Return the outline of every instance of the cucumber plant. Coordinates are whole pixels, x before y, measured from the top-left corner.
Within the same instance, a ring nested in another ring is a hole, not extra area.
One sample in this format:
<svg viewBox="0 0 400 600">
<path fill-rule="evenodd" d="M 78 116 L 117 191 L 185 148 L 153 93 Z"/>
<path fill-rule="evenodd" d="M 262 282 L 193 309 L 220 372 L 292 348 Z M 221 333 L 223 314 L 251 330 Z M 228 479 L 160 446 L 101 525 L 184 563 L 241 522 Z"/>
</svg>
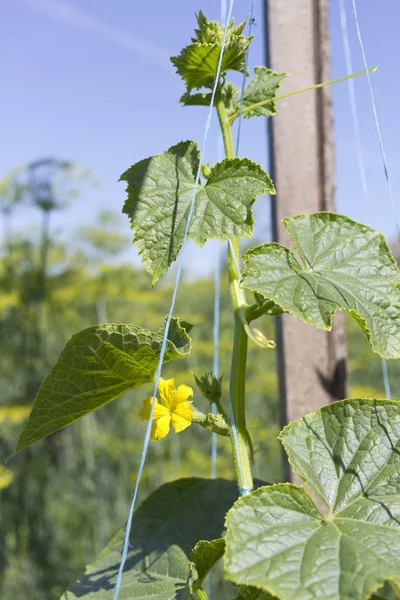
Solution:
<svg viewBox="0 0 400 600">
<path fill-rule="evenodd" d="M 179 255 L 188 224 L 188 237 L 201 247 L 209 238 L 228 242 L 228 272 L 233 311 L 233 340 L 229 398 L 223 397 L 221 381 L 207 374 L 196 379 L 198 390 L 218 409 L 206 415 L 195 408 L 190 385 L 175 386 L 174 379 L 159 380 L 159 398 L 145 399 L 138 407 L 138 418 L 148 419 L 155 404 L 151 437 L 156 444 L 172 430 L 182 432 L 196 425 L 230 438 L 238 482 L 190 478 L 162 485 L 136 510 L 120 599 L 207 599 L 204 580 L 218 561 L 223 560 L 225 578 L 234 584 L 235 600 L 339 600 L 398 597 L 400 587 L 400 405 L 395 401 L 356 398 L 335 402 L 286 426 L 279 436 L 294 471 L 306 482 L 307 488 L 286 483 L 267 485 L 252 480 L 252 440 L 246 424 L 246 365 L 248 341 L 267 349 L 274 345 L 252 322 L 286 312 L 313 326 L 329 330 L 336 310 L 345 310 L 357 321 L 376 353 L 391 360 L 400 358 L 400 273 L 382 234 L 343 215 L 324 212 L 283 219 L 294 249 L 268 242 L 250 249 L 243 255 L 243 270 L 240 274 L 240 239 L 253 236 L 252 207 L 258 195 L 276 193 L 269 175 L 251 160 L 235 156 L 231 128 L 241 111 L 244 118 L 275 116 L 277 91 L 286 74 L 257 66 L 245 87 L 241 110 L 240 90 L 225 79 L 228 71 L 244 72 L 246 52 L 252 38 L 243 34 L 245 23 L 236 26 L 232 20 L 228 26 L 221 70 L 214 101 L 227 157 L 213 166 L 201 164 L 198 143 L 183 140 L 162 153 L 133 164 L 120 178 L 127 184 L 127 197 L 123 211 L 129 218 L 142 263 L 156 284 Z M 142 384 L 154 381 L 164 331 L 151 332 L 136 324 L 101 324 L 78 333 L 71 338 L 41 387 L 17 445 L 17 452 Z M 185 106 L 210 106 L 225 29 L 216 21 L 208 21 L 200 11 L 191 43 L 171 60 L 187 88 L 180 101 Z M 112 599 L 120 560 L 123 535 L 122 529 L 77 582 L 65 592 L 65 599 Z M 178 359 L 191 351 L 190 324 L 172 319 L 163 363 Z M 195 195 L 192 219 L 187 223 L 194 191 Z M 195 185 L 199 166 L 203 179 Z"/>
</svg>

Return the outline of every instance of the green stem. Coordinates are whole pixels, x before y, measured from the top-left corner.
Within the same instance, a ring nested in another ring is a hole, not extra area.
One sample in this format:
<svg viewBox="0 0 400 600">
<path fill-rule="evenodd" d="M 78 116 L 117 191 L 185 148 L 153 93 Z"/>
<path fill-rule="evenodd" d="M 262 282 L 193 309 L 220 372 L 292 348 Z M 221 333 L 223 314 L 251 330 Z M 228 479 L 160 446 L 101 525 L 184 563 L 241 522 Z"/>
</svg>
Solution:
<svg viewBox="0 0 400 600">
<path fill-rule="evenodd" d="M 195 593 L 198 599 L 199 600 L 209 600 L 207 593 L 206 594 L 205 590 L 201 587 L 195 589 Z"/>
<path fill-rule="evenodd" d="M 313 85 L 278 96 L 273 97 L 246 107 L 242 109 L 241 114 L 243 115 L 251 111 L 268 104 L 276 101 L 302 93 L 308 91 L 321 88 L 327 86 L 337 83 L 342 82 L 346 80 L 366 74 L 368 70 L 368 72 L 375 72 L 377 69 L 377 67 L 372 67 L 367 70 L 365 70 L 349 75 L 325 82 Z M 237 112 L 229 118 L 229 122 L 232 123 L 235 119 L 239 117 L 239 113 Z"/>
<path fill-rule="evenodd" d="M 236 267 L 240 260 L 240 242 L 238 238 L 234 238 L 228 246 L 228 270 L 231 296 L 234 309 L 234 337 L 232 355 L 230 382 L 230 394 L 232 405 L 233 419 L 231 425 L 231 434 L 232 448 L 239 487 L 251 490 L 253 486 L 251 467 L 251 444 L 246 425 L 245 410 L 245 385 L 248 337 L 244 327 L 244 315 L 247 305 L 244 292 L 240 287 L 239 274 Z M 227 113 L 222 99 L 217 99 L 216 107 L 222 134 L 226 156 L 230 158 L 235 158 L 231 129 Z"/>
<path fill-rule="evenodd" d="M 236 427 L 236 431 L 232 430 L 231 439 L 239 488 L 253 489 L 253 483 L 251 465 L 251 444 L 246 424 L 245 407 L 245 383 L 247 359 L 248 341 L 248 337 L 237 311 L 235 311 L 234 318 L 234 336 L 231 368 L 230 391 L 234 421 L 232 425 Z"/>
<path fill-rule="evenodd" d="M 192 405 L 192 422 L 196 423 L 208 430 L 216 433 L 220 435 L 226 436 L 230 435 L 230 430 L 227 422 L 224 417 L 221 413 L 213 414 L 211 413 L 205 414 L 199 411 L 194 407 Z"/>
<path fill-rule="evenodd" d="M 220 126 L 223 139 L 226 157 L 231 159 L 235 157 L 235 153 L 234 149 L 232 136 L 231 132 L 231 128 L 228 117 L 223 100 L 219 97 L 216 103 L 216 107 Z"/>
</svg>

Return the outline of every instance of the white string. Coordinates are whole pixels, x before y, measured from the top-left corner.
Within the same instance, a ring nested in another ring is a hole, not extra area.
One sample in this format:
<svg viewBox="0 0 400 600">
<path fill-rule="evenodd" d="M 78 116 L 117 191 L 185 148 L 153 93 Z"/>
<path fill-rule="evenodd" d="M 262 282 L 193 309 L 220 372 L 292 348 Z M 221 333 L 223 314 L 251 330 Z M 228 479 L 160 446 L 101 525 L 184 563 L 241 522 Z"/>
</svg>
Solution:
<svg viewBox="0 0 400 600">
<path fill-rule="evenodd" d="M 191 203 L 188 214 L 181 250 L 178 256 L 175 283 L 173 291 L 170 309 L 165 324 L 165 326 L 156 373 L 153 395 L 153 400 L 144 440 L 142 454 L 135 484 L 126 527 L 122 555 L 114 593 L 114 600 L 118 600 L 123 571 L 127 558 L 132 520 L 140 482 L 146 458 L 149 444 L 158 385 L 161 374 L 162 366 L 167 344 L 169 330 L 180 280 L 183 262 L 184 249 L 188 234 L 191 219 L 194 211 L 195 201 L 201 170 L 205 148 L 211 124 L 215 96 L 220 77 L 222 61 L 225 48 L 228 25 L 230 21 L 233 8 L 234 0 L 230 0 L 228 14 L 225 23 L 225 27 L 217 69 L 214 85 L 212 91 L 211 99 L 205 127 L 198 168 L 196 175 Z"/>
<path fill-rule="evenodd" d="M 388 188 L 389 197 L 396 223 L 399 240 L 400 240 L 400 221 L 395 204 L 392 190 L 391 179 L 389 173 L 381 132 L 375 101 L 374 93 L 370 75 L 368 68 L 366 57 L 359 24 L 356 5 L 356 1 L 352 0 L 353 10 L 357 32 L 358 39 L 366 72 L 370 94 L 376 129 L 378 137 L 381 153 L 384 172 Z"/>
<path fill-rule="evenodd" d="M 357 156 L 358 168 L 365 210 L 369 210 L 369 197 L 365 166 L 363 156 L 360 135 L 356 98 L 355 93 L 354 81 L 352 78 L 347 81 L 348 86 L 349 98 L 354 134 Z M 345 0 L 339 0 L 340 12 L 340 19 L 346 66 L 347 75 L 353 74 L 353 69 L 347 24 L 345 4 Z"/>
<path fill-rule="evenodd" d="M 236 145 L 236 157 L 239 153 L 239 149 L 241 132 L 243 101 L 247 74 L 250 45 L 249 45 L 246 52 L 245 57 L 244 71 L 242 80 L 240 100 L 239 108 L 238 123 Z M 252 0 L 249 21 L 248 36 L 251 36 L 254 18 L 255 0 Z"/>
<path fill-rule="evenodd" d="M 219 249 L 216 250 L 216 260 L 214 270 L 214 303 L 213 326 L 213 376 L 218 379 L 219 371 L 219 323 L 220 301 L 220 260 Z M 217 436 L 216 432 L 212 432 L 211 449 L 211 478 L 216 479 L 217 450 Z M 221 0 L 220 15 L 220 22 L 226 22 L 226 0 Z M 223 141 L 221 135 L 218 136 L 218 158 L 220 159 L 223 155 Z M 214 402 L 212 404 L 212 414 L 217 415 L 217 408 Z M 210 578 L 210 597 L 213 591 L 212 578 Z"/>
<path fill-rule="evenodd" d="M 358 19 L 356 4 L 355 0 L 352 0 L 354 16 L 358 39 L 363 59 L 364 67 L 366 71 L 374 117 L 381 153 L 384 171 L 388 189 L 390 202 L 394 215 L 397 227 L 398 237 L 400 241 L 400 225 L 392 191 L 391 181 L 388 168 L 375 101 L 371 79 L 368 69 L 365 51 Z M 368 189 L 365 174 L 364 163 L 358 129 L 357 110 L 353 86 L 353 101 L 352 108 L 353 120 L 355 131 L 357 123 L 358 137 L 356 139 L 358 146 L 359 168 L 360 176 L 364 198 L 366 203 L 368 202 Z M 340 0 L 340 9 L 343 41 L 345 50 L 348 74 L 352 72 L 350 48 L 345 9 L 344 0 Z M 392 397 L 387 360 L 383 357 L 381 361 L 383 380 L 386 398 L 391 399 Z M 353 84 L 353 79 L 348 82 Z"/>
</svg>

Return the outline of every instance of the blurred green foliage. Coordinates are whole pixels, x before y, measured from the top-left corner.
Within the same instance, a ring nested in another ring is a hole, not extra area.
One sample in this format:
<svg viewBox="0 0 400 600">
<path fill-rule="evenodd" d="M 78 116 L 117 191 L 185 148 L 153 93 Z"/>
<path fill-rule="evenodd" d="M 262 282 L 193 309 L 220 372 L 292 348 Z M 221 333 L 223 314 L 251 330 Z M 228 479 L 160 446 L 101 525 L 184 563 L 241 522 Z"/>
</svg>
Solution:
<svg viewBox="0 0 400 600">
<path fill-rule="evenodd" d="M 126 519 L 130 497 L 140 457 L 146 424 L 138 416 L 143 399 L 151 395 L 151 386 L 143 386 L 6 461 L 13 452 L 17 438 L 38 389 L 66 342 L 73 333 L 100 322 L 132 323 L 156 330 L 161 328 L 171 300 L 171 285 L 163 281 L 152 291 L 150 277 L 141 269 L 115 260 L 131 243 L 120 231 L 118 217 L 102 214 L 95 226 L 78 229 L 65 244 L 52 238 L 50 226 L 46 230 L 46 260 L 43 260 L 43 240 L 12 234 L 7 222 L 11 212 L 2 211 L 6 235 L 0 258 L 0 376 L 2 393 L 0 400 L 0 597 L 4 600 L 57 600 L 68 583 L 77 579 L 87 562 L 92 561 Z M 280 446 L 276 439 L 279 428 L 275 350 L 261 350 L 251 343 L 248 362 L 248 419 L 256 450 L 254 475 L 264 481 L 277 482 L 281 477 Z M 164 377 L 175 376 L 177 385 L 185 383 L 194 387 L 196 407 L 207 412 L 208 404 L 195 385 L 192 372 L 199 376 L 212 369 L 213 282 L 206 280 L 189 281 L 185 277 L 178 292 L 175 315 L 194 324 L 192 354 L 169 365 L 163 371 Z M 186 431 L 151 444 L 140 492 L 142 498 L 164 482 L 187 476 L 211 476 L 211 435 L 194 425 Z M 380 357 L 373 354 L 361 331 L 349 318 L 348 329 L 352 396 L 384 397 Z M 223 270 L 221 279 L 220 352 L 220 373 L 229 373 L 232 318 L 226 274 Z M 218 438 L 217 475 L 233 479 L 234 474 L 228 439 Z M 397 397 L 400 381 L 400 370 L 396 364 L 389 363 L 393 396 Z M 265 318 L 260 327 L 273 338 L 273 322 Z M 222 403 L 226 403 L 228 378 L 224 376 Z"/>
</svg>

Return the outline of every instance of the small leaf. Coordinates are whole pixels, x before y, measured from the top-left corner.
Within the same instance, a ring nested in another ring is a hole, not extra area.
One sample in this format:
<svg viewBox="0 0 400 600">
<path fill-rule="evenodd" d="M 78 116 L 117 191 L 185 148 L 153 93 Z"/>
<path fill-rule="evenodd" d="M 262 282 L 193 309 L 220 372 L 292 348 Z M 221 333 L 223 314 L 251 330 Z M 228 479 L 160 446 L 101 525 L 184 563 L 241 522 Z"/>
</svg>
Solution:
<svg viewBox="0 0 400 600">
<path fill-rule="evenodd" d="M 196 32 L 196 37 L 191 39 L 193 43 L 183 48 L 179 56 L 171 57 L 171 61 L 176 68 L 177 72 L 185 82 L 188 90 L 204 87 L 212 87 L 215 79 L 224 35 L 225 26 L 220 24 L 216 21 L 208 21 L 200 12 L 197 18 L 199 28 Z M 221 68 L 221 76 L 229 70 L 244 72 L 246 50 L 253 36 L 247 37 L 242 34 L 245 22 L 235 27 L 233 18 L 228 26 Z"/>
<path fill-rule="evenodd" d="M 194 378 L 196 383 L 203 395 L 209 402 L 213 403 L 217 402 L 221 399 L 222 391 L 222 382 L 223 376 L 216 378 L 211 372 L 203 375 L 199 378 L 194 374 Z"/>
<path fill-rule="evenodd" d="M 156 334 L 142 328 L 130 325 L 103 324 L 86 329 L 73 336 L 60 355 L 56 364 L 40 388 L 27 423 L 21 434 L 17 444 L 16 453 L 40 439 L 56 431 L 134 388 L 139 385 L 153 381 L 158 361 L 162 339 L 162 330 Z M 178 320 L 172 319 L 170 327 L 164 362 L 168 362 L 190 352 L 190 339 Z"/>
<path fill-rule="evenodd" d="M 211 541 L 201 540 L 197 543 L 190 555 L 193 565 L 193 575 L 190 581 L 190 586 L 192 590 L 201 585 L 203 581 L 213 567 L 223 556 L 225 549 L 225 542 L 223 538 L 219 538 Z"/>
<path fill-rule="evenodd" d="M 239 109 L 240 91 L 232 82 L 224 82 L 215 97 L 216 100 L 220 96 L 229 114 Z M 180 99 L 180 103 L 186 106 L 210 106 L 212 97 L 211 92 L 202 92 L 191 94 L 187 91 Z"/>
<path fill-rule="evenodd" d="M 184 600 L 189 596 L 189 581 L 191 574 L 191 563 L 190 556 L 192 549 L 200 539 L 212 540 L 222 535 L 225 515 L 237 497 L 237 483 L 219 479 L 212 480 L 208 479 L 188 478 L 163 485 L 146 499 L 135 513 L 133 521 L 129 551 L 122 583 L 121 597 L 139 600 L 166 600 L 174 598 Z M 66 600 L 112 600 L 122 551 L 124 531 L 121 530 L 91 566 L 88 567 L 79 582 L 71 586 L 64 596 Z M 201 560 L 199 556 L 198 568 L 201 569 Z"/>
<path fill-rule="evenodd" d="M 225 565 L 227 577 L 236 583 L 260 588 L 283 600 L 309 600 L 323 598 L 327 600 L 364 600 L 388 580 L 395 579 L 400 572 L 400 403 L 392 401 L 351 399 L 334 403 L 285 427 L 281 437 L 293 468 L 326 505 L 326 515 L 320 512 L 304 488 L 283 484 L 266 487 L 238 500 L 227 516 Z"/>
<path fill-rule="evenodd" d="M 190 92 L 186 92 L 182 96 L 179 101 L 182 104 L 186 106 L 210 106 L 212 96 L 211 92 L 204 92 L 192 94 L 188 93 Z"/>
<path fill-rule="evenodd" d="M 273 243 L 257 246 L 244 254 L 245 266 L 242 285 L 272 300 L 284 309 L 302 320 L 319 328 L 330 330 L 334 313 L 341 309 L 349 311 L 365 332 L 375 352 L 387 358 L 400 358 L 400 272 L 383 235 L 371 228 L 357 223 L 345 216 L 325 212 L 291 218 L 282 220 L 303 263 L 302 267 L 292 252 L 279 244 Z"/>
<path fill-rule="evenodd" d="M 121 176 L 121 180 L 127 181 L 128 198 L 122 211 L 129 216 L 134 234 L 134 239 L 146 270 L 153 275 L 153 284 L 161 277 L 176 258 L 182 245 L 187 219 L 194 191 L 195 179 L 199 164 L 199 151 L 196 142 L 186 141 L 172 147 L 163 154 L 146 159 L 134 165 Z M 253 221 L 251 208 L 257 195 L 267 192 L 274 193 L 274 187 L 269 177 L 259 166 L 247 159 L 224 159 L 212 168 L 205 185 L 198 184 L 194 209 L 188 236 L 201 247 L 208 239 L 215 238 L 223 241 L 233 237 L 252 237 Z"/>
<path fill-rule="evenodd" d="M 243 109 L 253 105 L 275 97 L 283 79 L 287 77 L 290 73 L 279 73 L 262 66 L 254 68 L 255 73 L 245 88 L 243 99 Z M 249 118 L 255 116 L 262 116 L 269 117 L 277 114 L 276 106 L 275 102 L 269 102 L 263 106 L 257 107 L 243 114 L 243 118 Z M 238 88 L 233 96 L 236 112 L 240 107 L 240 98 L 241 92 Z"/>
</svg>

